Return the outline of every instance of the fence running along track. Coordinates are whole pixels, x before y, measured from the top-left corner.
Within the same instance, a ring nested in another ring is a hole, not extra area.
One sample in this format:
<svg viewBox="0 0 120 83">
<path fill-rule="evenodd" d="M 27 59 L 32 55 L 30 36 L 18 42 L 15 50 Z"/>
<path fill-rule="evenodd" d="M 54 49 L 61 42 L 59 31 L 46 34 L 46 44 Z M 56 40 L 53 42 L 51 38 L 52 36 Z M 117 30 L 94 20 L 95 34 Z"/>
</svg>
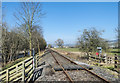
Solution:
<svg viewBox="0 0 120 83">
<path fill-rule="evenodd" d="M 54 52 L 58 54 L 58 55 L 63 57 L 72 63 L 73 63 L 80 66 L 81 67 L 86 71 L 90 73 L 96 77 L 107 83 L 109 83 L 111 82 L 107 80 L 93 72 L 89 70 L 81 65 L 76 63 L 70 59 L 62 55 L 55 51 L 51 49 L 50 50 L 49 48 L 50 52 L 58 64 L 60 65 L 64 72 L 72 83 L 73 83 L 73 80 L 71 78 L 67 73 L 67 71 L 66 73 L 64 69 L 59 62 L 55 57 L 52 52 Z"/>
<path fill-rule="evenodd" d="M 29 81 L 32 76 L 33 72 L 33 67 L 32 62 L 33 64 L 32 60 L 33 62 L 33 58 L 31 57 L 27 59 L 9 68 L 5 70 L 0 72 L 0 76 L 1 74 L 0 78 L 2 82 L 6 82 L 4 81 L 8 82 L 19 81 L 19 80 L 24 81 Z"/>
<path fill-rule="evenodd" d="M 0 78 L 1 82 L 14 82 L 18 81 L 29 82 L 33 76 L 34 72 L 33 74 L 34 71 L 33 66 L 33 56 L 30 57 L 23 61 L 15 65 L 14 65 L 11 67 L 7 69 L 0 72 Z M 39 65 L 38 64 L 40 59 L 40 55 L 36 55 L 36 64 L 35 62 L 36 69 Z M 44 52 L 41 54 L 42 55 Z"/>
</svg>

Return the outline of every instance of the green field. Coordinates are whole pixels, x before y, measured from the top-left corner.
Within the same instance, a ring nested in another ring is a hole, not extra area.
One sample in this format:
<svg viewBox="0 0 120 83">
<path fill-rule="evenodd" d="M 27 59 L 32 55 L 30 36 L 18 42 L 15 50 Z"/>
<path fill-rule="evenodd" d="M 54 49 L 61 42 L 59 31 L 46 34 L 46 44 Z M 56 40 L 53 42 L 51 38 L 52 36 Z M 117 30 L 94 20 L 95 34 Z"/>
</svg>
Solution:
<svg viewBox="0 0 120 83">
<path fill-rule="evenodd" d="M 79 48 L 54 48 L 54 49 L 58 50 L 56 49 L 65 51 L 70 52 L 79 52 Z"/>
<path fill-rule="evenodd" d="M 109 49 L 109 51 L 118 51 L 118 49 Z"/>
<path fill-rule="evenodd" d="M 120 55 L 120 50 L 118 49 L 109 49 L 109 54 L 113 55 L 117 54 Z"/>
<path fill-rule="evenodd" d="M 79 48 L 55 48 L 53 49 L 60 50 L 70 52 L 80 52 Z M 118 53 L 118 49 L 108 49 L 110 50 L 106 53 L 110 55 L 119 54 L 120 56 L 120 53 Z"/>
</svg>

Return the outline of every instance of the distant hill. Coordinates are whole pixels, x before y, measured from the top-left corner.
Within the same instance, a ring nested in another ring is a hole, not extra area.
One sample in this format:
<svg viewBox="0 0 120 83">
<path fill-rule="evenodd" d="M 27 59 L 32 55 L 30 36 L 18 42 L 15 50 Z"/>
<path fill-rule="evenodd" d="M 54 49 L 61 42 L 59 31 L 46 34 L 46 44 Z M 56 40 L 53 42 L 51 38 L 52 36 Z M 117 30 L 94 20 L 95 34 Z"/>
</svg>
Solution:
<svg viewBox="0 0 120 83">
<path fill-rule="evenodd" d="M 107 41 L 109 43 L 109 47 L 118 47 L 118 43 L 117 45 L 118 40 L 111 40 Z"/>
<path fill-rule="evenodd" d="M 110 40 L 107 42 L 112 42 L 116 43 L 118 40 Z"/>
<path fill-rule="evenodd" d="M 110 46 L 114 47 L 115 46 L 115 42 L 116 44 L 118 40 L 107 40 L 106 43 L 107 41 L 110 45 Z M 64 44 L 64 46 L 73 47 L 77 44 L 74 43 L 72 44 Z M 57 47 L 58 47 L 56 44 L 52 44 L 52 46 Z"/>
<path fill-rule="evenodd" d="M 64 44 L 64 46 L 74 47 L 76 44 Z M 59 47 L 55 44 L 52 44 L 52 46 L 57 47 Z"/>
</svg>

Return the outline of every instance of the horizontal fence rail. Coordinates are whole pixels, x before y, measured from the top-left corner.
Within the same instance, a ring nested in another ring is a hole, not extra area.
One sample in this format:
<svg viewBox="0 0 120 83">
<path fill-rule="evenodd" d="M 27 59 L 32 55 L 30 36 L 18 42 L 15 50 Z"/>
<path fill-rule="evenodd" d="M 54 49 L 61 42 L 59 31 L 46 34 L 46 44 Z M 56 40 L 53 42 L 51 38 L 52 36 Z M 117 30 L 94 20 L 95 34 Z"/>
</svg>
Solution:
<svg viewBox="0 0 120 83">
<path fill-rule="evenodd" d="M 89 55 L 89 61 L 93 61 L 101 63 L 102 62 L 108 64 L 114 64 L 114 68 L 118 71 L 119 68 L 120 70 L 120 56 L 116 54 L 115 53 L 114 57 L 105 56 L 101 57 L 93 56 Z"/>
<path fill-rule="evenodd" d="M 8 81 L 6 82 L 19 81 L 29 81 L 30 80 L 30 76 L 32 76 L 33 68 L 33 64 L 32 63 L 33 59 L 34 58 L 30 57 L 29 58 L 11 67 L 5 70 L 0 72 L 0 78 L 2 82 Z"/>
<path fill-rule="evenodd" d="M 31 79 L 34 73 L 33 64 L 33 56 L 30 57 L 23 61 L 18 63 L 19 64 L 14 65 L 11 67 L 7 69 L 0 72 L 0 80 L 3 82 L 9 82 L 20 81 L 29 82 Z M 41 52 L 43 53 L 38 55 L 37 53 L 35 60 L 36 58 L 36 63 L 35 64 L 37 69 L 39 61 L 41 57 L 41 55 L 45 52 Z"/>
</svg>

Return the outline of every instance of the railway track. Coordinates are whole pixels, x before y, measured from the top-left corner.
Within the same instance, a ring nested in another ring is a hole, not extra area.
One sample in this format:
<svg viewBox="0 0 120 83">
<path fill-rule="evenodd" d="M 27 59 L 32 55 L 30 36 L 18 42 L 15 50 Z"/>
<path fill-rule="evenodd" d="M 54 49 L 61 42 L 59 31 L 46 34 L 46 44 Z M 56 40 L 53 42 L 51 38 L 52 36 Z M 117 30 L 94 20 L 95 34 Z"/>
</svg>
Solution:
<svg viewBox="0 0 120 83">
<path fill-rule="evenodd" d="M 61 63 L 59 62 L 52 52 L 51 53 L 52 55 L 58 64 L 59 64 L 63 71 L 71 82 L 74 83 L 72 79 L 65 70 Z"/>
<path fill-rule="evenodd" d="M 84 69 L 84 71 L 85 71 L 91 74 L 95 77 L 99 79 L 103 82 L 107 83 L 111 83 L 109 81 L 100 76 L 93 72 L 92 72 L 88 69 L 79 64 L 78 64 L 66 57 L 62 55 L 57 52 L 50 49 L 49 50 L 50 52 L 53 57 L 58 65 L 59 65 L 66 76 L 70 81 L 70 82 L 74 83 L 73 79 L 72 78 L 68 73 L 67 70 L 66 71 L 63 65 L 66 65 L 70 63 L 73 65 L 74 63 L 74 65 L 78 65 Z M 70 71 L 69 72 L 70 74 Z"/>
</svg>

